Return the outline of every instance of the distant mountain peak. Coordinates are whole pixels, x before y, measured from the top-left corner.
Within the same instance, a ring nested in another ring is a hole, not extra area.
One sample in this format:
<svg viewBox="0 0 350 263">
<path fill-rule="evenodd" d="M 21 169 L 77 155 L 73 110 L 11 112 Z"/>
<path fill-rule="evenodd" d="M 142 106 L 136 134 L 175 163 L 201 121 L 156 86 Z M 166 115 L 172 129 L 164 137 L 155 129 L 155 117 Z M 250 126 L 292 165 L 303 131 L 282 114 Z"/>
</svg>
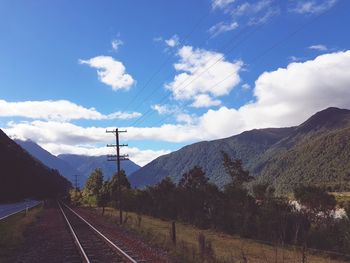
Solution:
<svg viewBox="0 0 350 263">
<path fill-rule="evenodd" d="M 334 107 L 330 107 L 326 109 L 318 112 L 313 115 L 307 120 L 298 127 L 296 131 L 303 132 L 307 132 L 324 128 L 325 129 L 334 129 L 348 127 L 350 123 L 350 110 L 346 109 L 342 109 Z"/>
</svg>

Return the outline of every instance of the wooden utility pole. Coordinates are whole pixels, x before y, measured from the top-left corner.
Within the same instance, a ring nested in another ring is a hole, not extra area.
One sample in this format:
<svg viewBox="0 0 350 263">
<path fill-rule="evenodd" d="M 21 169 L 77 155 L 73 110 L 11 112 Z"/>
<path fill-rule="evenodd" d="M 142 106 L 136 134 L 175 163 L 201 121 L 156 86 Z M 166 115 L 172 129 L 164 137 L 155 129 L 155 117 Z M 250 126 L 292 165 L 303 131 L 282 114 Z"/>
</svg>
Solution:
<svg viewBox="0 0 350 263">
<path fill-rule="evenodd" d="M 107 147 L 112 147 L 116 149 L 116 155 L 107 155 L 107 160 L 110 161 L 116 161 L 117 167 L 117 183 L 118 201 L 120 224 L 124 223 L 123 222 L 122 209 L 122 201 L 121 180 L 121 175 L 120 173 L 121 169 L 120 165 L 120 161 L 127 160 L 128 160 L 128 155 L 120 155 L 120 147 L 129 146 L 126 144 L 119 144 L 119 133 L 123 133 L 128 131 L 124 130 L 120 130 L 117 128 L 114 130 L 106 130 L 106 133 L 113 133 L 115 136 L 115 144 L 107 144 Z"/>
<path fill-rule="evenodd" d="M 77 192 L 79 188 L 78 179 L 79 175 L 77 174 L 74 175 L 75 181 L 75 189 Z"/>
</svg>

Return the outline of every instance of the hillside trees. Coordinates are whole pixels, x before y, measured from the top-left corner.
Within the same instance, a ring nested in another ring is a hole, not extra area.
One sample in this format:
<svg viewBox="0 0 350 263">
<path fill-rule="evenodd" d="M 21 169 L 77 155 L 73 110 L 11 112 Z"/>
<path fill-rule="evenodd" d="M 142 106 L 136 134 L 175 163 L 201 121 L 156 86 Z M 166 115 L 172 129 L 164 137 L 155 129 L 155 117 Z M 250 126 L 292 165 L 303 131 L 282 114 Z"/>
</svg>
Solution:
<svg viewBox="0 0 350 263">
<path fill-rule="evenodd" d="M 201 227 L 206 227 L 210 226 L 213 217 L 215 213 L 215 203 L 218 198 L 219 192 L 218 188 L 214 185 L 208 182 L 209 180 L 203 171 L 200 166 L 194 166 L 192 169 L 185 173 L 183 175 L 179 182 L 178 187 L 179 194 L 178 196 L 180 204 L 178 208 L 179 216 L 182 220 L 192 223 Z"/>
</svg>

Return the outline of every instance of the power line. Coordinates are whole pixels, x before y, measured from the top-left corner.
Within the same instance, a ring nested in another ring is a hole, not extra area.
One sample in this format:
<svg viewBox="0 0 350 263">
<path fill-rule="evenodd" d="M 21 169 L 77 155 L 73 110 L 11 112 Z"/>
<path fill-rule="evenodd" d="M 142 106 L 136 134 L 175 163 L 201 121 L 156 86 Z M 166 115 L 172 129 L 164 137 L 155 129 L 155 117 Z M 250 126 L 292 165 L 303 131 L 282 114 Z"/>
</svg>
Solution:
<svg viewBox="0 0 350 263">
<path fill-rule="evenodd" d="M 247 63 L 250 64 L 256 62 L 274 49 L 281 45 L 298 33 L 318 20 L 321 16 L 325 14 L 326 13 L 321 13 L 315 17 L 311 20 L 307 21 L 307 22 L 302 24 L 284 38 L 283 39 L 276 42 L 261 53 L 256 56 L 250 61 Z M 226 80 L 230 77 L 236 73 L 234 72 L 233 72 L 212 86 L 214 87 L 220 84 Z M 217 63 L 220 59 L 217 60 L 217 61 L 199 75 L 198 77 L 201 75 L 211 67 Z M 172 116 L 166 116 L 168 117 L 162 119 L 161 121 L 163 121 L 171 117 Z M 186 87 L 196 79 L 193 79 L 192 81 L 185 86 Z M 161 100 L 162 102 L 166 100 L 165 99 L 164 96 Z M 232 50 L 229 51 L 232 52 Z M 170 98 L 169 96 L 168 99 Z M 151 110 L 150 108 L 149 111 Z"/>
</svg>

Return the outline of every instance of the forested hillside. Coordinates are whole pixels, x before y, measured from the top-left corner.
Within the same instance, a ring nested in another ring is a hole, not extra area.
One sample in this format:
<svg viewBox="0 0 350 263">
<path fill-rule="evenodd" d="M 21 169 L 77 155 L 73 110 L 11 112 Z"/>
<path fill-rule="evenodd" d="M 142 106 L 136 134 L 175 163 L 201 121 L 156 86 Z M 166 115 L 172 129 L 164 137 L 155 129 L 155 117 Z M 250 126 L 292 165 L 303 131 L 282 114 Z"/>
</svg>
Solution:
<svg viewBox="0 0 350 263">
<path fill-rule="evenodd" d="M 12 140 L 0 129 L 0 163 L 1 167 L 0 178 L 0 201 L 11 201 L 26 198 L 41 198 L 54 197 L 66 192 L 70 186 L 70 183 L 55 170 L 49 168 L 33 157 Z"/>
</svg>

